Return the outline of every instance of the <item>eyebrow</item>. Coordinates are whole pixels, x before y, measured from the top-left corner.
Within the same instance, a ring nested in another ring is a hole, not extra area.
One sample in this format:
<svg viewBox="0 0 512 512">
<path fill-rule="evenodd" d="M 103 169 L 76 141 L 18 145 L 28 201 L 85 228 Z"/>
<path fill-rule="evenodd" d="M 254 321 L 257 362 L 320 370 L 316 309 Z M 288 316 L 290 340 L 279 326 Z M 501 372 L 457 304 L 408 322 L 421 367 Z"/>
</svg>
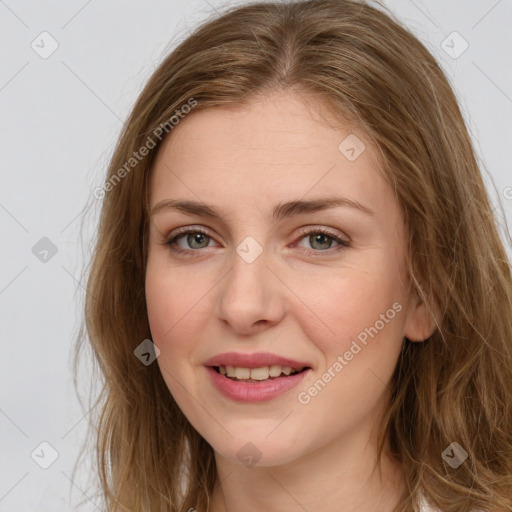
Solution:
<svg viewBox="0 0 512 512">
<path fill-rule="evenodd" d="M 272 215 L 274 220 L 278 221 L 291 216 L 311 213 L 337 207 L 347 207 L 355 209 L 374 217 L 374 212 L 364 205 L 348 198 L 340 197 L 330 197 L 311 200 L 296 200 L 278 204 L 274 207 Z M 219 220 L 223 217 L 228 217 L 223 212 L 210 205 L 200 202 L 185 200 L 181 200 L 165 199 L 152 206 L 149 213 L 151 217 L 161 212 L 166 211 L 174 210 L 191 215 L 197 215 Z"/>
</svg>

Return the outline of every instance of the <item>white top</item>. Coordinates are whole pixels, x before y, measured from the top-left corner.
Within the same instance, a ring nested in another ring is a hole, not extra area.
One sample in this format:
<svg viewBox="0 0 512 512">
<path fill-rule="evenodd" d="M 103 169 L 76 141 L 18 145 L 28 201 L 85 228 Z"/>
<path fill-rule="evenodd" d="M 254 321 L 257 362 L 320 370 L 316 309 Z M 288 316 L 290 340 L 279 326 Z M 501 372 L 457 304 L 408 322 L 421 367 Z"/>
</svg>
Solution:
<svg viewBox="0 0 512 512">
<path fill-rule="evenodd" d="M 421 494 L 419 500 L 420 512 L 441 512 L 439 509 L 433 508 L 429 505 L 423 495 L 424 494 Z"/>
</svg>

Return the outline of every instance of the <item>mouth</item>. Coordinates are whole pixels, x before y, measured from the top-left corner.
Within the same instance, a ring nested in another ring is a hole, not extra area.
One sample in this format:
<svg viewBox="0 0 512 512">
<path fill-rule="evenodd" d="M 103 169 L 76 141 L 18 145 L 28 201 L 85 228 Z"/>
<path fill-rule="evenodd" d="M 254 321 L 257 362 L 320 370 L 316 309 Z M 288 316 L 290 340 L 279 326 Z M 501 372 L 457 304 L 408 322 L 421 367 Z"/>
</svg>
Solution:
<svg viewBox="0 0 512 512">
<path fill-rule="evenodd" d="M 309 366 L 297 367 L 273 365 L 267 366 L 260 366 L 251 368 L 226 365 L 205 366 L 214 388 L 225 397 L 233 401 L 241 403 L 259 403 L 276 399 L 290 391 L 306 379 L 312 370 Z"/>
<path fill-rule="evenodd" d="M 256 368 L 240 367 L 236 367 L 228 365 L 220 365 L 218 366 L 212 366 L 213 370 L 219 374 L 233 381 L 238 381 L 252 383 L 266 382 L 274 380 L 286 378 L 306 371 L 312 368 L 307 366 L 296 368 L 285 366 L 276 365 L 264 366 Z"/>
<path fill-rule="evenodd" d="M 266 352 L 249 353 L 227 352 L 212 357 L 203 363 L 215 389 L 227 398 L 239 402 L 246 403 L 251 402 L 256 403 L 271 400 L 285 394 L 309 376 L 313 370 L 313 365 L 305 360 L 297 360 L 279 355 Z"/>
</svg>

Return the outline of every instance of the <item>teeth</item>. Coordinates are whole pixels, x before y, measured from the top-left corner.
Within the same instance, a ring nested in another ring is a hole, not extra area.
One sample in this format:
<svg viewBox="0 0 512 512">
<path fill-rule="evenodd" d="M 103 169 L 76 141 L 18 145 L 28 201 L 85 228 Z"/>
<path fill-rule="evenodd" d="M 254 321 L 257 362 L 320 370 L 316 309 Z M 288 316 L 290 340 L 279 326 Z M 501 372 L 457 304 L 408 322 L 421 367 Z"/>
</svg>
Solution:
<svg viewBox="0 0 512 512">
<path fill-rule="evenodd" d="M 235 375 L 237 379 L 249 379 L 251 376 L 251 370 L 248 368 L 244 368 L 236 367 L 235 370 Z"/>
<path fill-rule="evenodd" d="M 250 373 L 250 377 L 251 379 L 260 381 L 261 380 L 265 380 L 269 378 L 269 368 L 267 367 L 263 367 L 261 368 L 257 368 L 251 369 Z"/>
<path fill-rule="evenodd" d="M 278 377 L 281 373 L 282 369 L 281 366 L 277 365 L 272 365 L 271 367 L 270 365 L 269 372 L 271 377 Z"/>
<path fill-rule="evenodd" d="M 223 366 L 219 366 L 219 371 L 221 374 L 231 378 L 235 378 L 241 380 L 246 380 L 251 379 L 260 381 L 278 377 L 282 374 L 286 376 L 296 373 L 302 370 L 303 368 L 294 369 L 290 367 L 282 367 L 278 365 L 274 365 L 256 368 L 235 367 L 227 365 Z"/>
</svg>

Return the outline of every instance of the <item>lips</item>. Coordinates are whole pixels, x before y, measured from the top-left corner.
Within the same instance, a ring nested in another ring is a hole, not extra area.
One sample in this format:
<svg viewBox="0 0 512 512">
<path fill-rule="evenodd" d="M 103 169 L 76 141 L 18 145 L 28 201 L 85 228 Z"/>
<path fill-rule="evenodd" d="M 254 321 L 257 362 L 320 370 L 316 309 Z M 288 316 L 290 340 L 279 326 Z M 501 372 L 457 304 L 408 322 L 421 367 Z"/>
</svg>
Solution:
<svg viewBox="0 0 512 512">
<path fill-rule="evenodd" d="M 244 353 L 229 352 L 217 355 L 205 361 L 204 366 L 210 367 L 229 366 L 249 368 L 258 368 L 266 366 L 278 365 L 283 367 L 300 368 L 311 368 L 311 364 L 307 362 L 303 362 L 269 353 L 264 352 L 248 354 Z"/>
<path fill-rule="evenodd" d="M 302 381 L 308 377 L 312 370 L 308 369 L 298 373 L 288 376 L 283 376 L 258 382 L 246 381 L 236 381 L 220 374 L 212 367 L 207 366 L 206 371 L 215 389 L 222 395 L 229 400 L 241 403 L 260 403 L 276 399 L 290 391 Z"/>
</svg>

